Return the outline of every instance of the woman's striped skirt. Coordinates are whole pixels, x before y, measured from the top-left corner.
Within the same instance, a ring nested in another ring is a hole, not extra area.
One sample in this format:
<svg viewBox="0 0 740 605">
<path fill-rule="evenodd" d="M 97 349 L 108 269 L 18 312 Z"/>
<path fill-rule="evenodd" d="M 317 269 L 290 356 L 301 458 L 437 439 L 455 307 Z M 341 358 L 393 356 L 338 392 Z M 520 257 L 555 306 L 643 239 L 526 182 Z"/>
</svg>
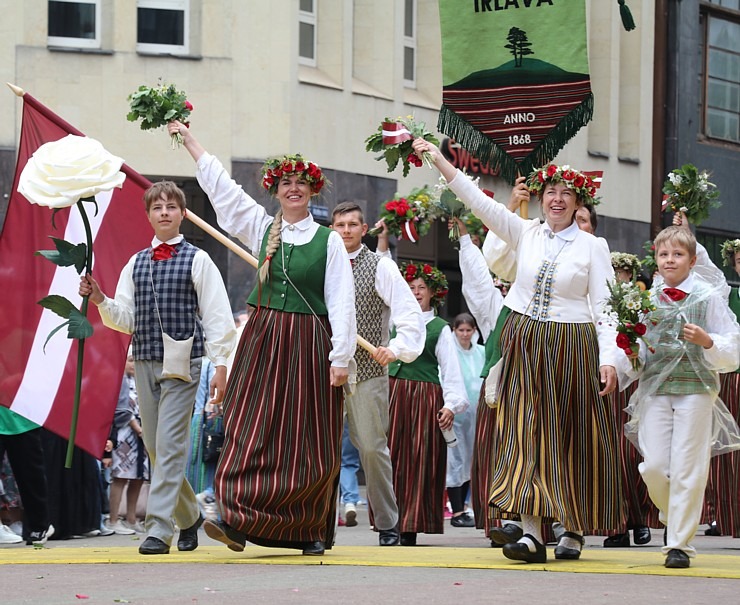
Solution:
<svg viewBox="0 0 740 605">
<path fill-rule="evenodd" d="M 437 414 L 444 404 L 441 386 L 433 383 L 401 379 L 390 377 L 390 416 L 388 445 L 393 467 L 393 482 L 399 510 L 399 531 L 436 534 L 443 533 L 444 521 L 443 500 L 445 487 L 447 447 L 438 425 Z"/>
<path fill-rule="evenodd" d="M 512 312 L 504 326 L 501 345 L 504 357 L 500 401 L 496 414 L 490 499 L 496 517 L 515 518 L 516 514 L 539 516 L 547 520 L 558 520 L 568 529 L 574 531 L 610 530 L 623 526 L 625 515 L 622 497 L 619 449 L 614 417 L 609 405 L 609 398 L 599 396 L 600 385 L 597 337 L 594 324 L 543 322 Z"/>
<path fill-rule="evenodd" d="M 718 531 L 723 535 L 730 535 L 736 538 L 740 537 L 740 450 L 711 458 L 709 477 L 705 497 L 704 511 L 702 517 L 703 522 L 709 523 L 716 521 Z M 740 372 L 720 374 L 720 397 L 734 418 L 740 423 Z"/>
<path fill-rule="evenodd" d="M 343 414 L 341 389 L 330 386 L 328 354 L 331 348 L 329 322 L 324 316 L 319 319 L 310 314 L 288 313 L 262 307 L 252 314 L 240 340 L 227 386 L 223 406 L 225 434 L 224 446 L 216 470 L 215 491 L 225 523 L 247 535 L 247 541 L 266 546 L 304 548 L 307 543 L 321 540 L 329 549 L 333 542 L 336 512 Z"/>
<path fill-rule="evenodd" d="M 490 477 L 493 448 L 493 433 L 496 421 L 496 411 L 485 403 L 485 381 L 481 388 L 477 410 L 476 429 L 471 474 L 471 502 L 476 524 L 476 528 L 485 530 L 487 537 L 492 526 L 491 511 L 488 503 L 490 490 Z"/>
<path fill-rule="evenodd" d="M 610 396 L 613 402 L 613 411 L 619 439 L 623 497 L 626 508 L 626 525 L 613 532 L 604 532 L 608 534 L 623 533 L 628 529 L 643 527 L 661 528 L 662 524 L 659 520 L 659 512 L 651 500 L 646 486 L 639 471 L 638 467 L 642 460 L 642 456 L 637 449 L 625 436 L 624 425 L 630 419 L 624 411 L 630 398 L 637 388 L 639 382 L 635 381 L 623 391 L 614 391 Z"/>
</svg>

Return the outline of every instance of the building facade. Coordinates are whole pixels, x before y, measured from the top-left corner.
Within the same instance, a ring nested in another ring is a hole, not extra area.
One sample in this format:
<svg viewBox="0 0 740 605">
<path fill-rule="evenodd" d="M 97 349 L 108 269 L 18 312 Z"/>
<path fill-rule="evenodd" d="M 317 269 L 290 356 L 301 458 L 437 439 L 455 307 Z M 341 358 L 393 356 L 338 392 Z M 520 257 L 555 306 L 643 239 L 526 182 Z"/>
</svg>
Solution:
<svg viewBox="0 0 740 605">
<path fill-rule="evenodd" d="M 298 151 L 324 168 L 333 184 L 317 201 L 316 216 L 325 216 L 339 201 L 354 200 L 362 204 L 370 224 L 377 218 L 380 204 L 394 195 L 436 181 L 436 173 L 417 167 L 406 180 L 364 151 L 364 142 L 385 117 L 412 115 L 434 129 L 440 105 L 442 77 L 438 0 L 274 0 L 267 2 L 228 0 L 88 0 L 84 1 L 0 0 L 4 18 L 0 27 L 0 80 L 17 84 L 150 179 L 171 178 L 186 188 L 193 211 L 215 225 L 215 216 L 193 178 L 194 166 L 185 150 L 171 150 L 166 133 L 145 131 L 126 121 L 129 94 L 142 84 L 173 83 L 186 92 L 194 107 L 191 122 L 194 133 L 210 152 L 218 156 L 248 193 L 274 211 L 274 206 L 259 185 L 259 170 L 265 157 Z M 664 141 L 655 142 L 654 51 L 656 0 L 629 1 L 638 29 L 624 32 L 614 0 L 588 0 L 589 56 L 595 103 L 594 118 L 558 155 L 555 161 L 603 173 L 599 231 L 615 250 L 640 253 L 643 242 L 650 237 L 656 199 L 656 157 L 670 166 L 675 156 L 662 158 Z M 441 224 L 417 245 L 399 244 L 397 256 L 437 262 L 448 274 L 453 287 L 446 314 L 461 310 L 456 253 Z M 254 282 L 254 269 L 190 225 L 186 235 L 211 253 L 225 276 L 233 308 L 241 308 Z M 10 92 L 0 98 L 0 188 L 7 204 L 20 129 L 20 101 Z M 481 174 L 481 183 L 505 203 L 511 186 L 490 174 Z M 696 0 L 670 3 L 686 21 L 688 6 L 698 7 Z M 695 109 L 695 102 L 678 95 L 683 114 Z M 687 146 L 675 158 L 690 157 L 694 150 Z M 532 201 L 529 216 L 538 216 L 538 204 Z M 470 172 L 475 161 L 467 159 Z"/>
</svg>

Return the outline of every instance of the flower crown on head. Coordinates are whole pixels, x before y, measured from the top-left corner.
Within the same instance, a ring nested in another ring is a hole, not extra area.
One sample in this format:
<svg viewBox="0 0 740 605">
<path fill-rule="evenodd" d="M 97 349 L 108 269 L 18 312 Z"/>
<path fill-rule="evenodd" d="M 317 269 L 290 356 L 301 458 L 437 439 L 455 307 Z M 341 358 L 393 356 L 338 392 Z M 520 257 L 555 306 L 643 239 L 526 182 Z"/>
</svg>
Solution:
<svg viewBox="0 0 740 605">
<path fill-rule="evenodd" d="M 439 269 L 427 263 L 423 263 L 412 261 L 408 261 L 401 265 L 400 270 L 406 281 L 409 283 L 419 278 L 423 280 L 432 293 L 431 305 L 436 309 L 440 307 L 444 304 L 444 299 L 448 292 L 448 283 L 445 274 Z"/>
<path fill-rule="evenodd" d="M 316 194 L 320 192 L 324 185 L 329 183 L 328 179 L 324 176 L 320 168 L 314 163 L 307 160 L 300 154 L 271 158 L 266 161 L 262 168 L 262 185 L 270 194 L 275 195 L 280 179 L 285 176 L 295 174 L 302 174 L 303 177 L 309 184 L 313 193 Z"/>
<path fill-rule="evenodd" d="M 631 272 L 635 276 L 639 272 L 641 265 L 639 258 L 634 254 L 618 252 L 611 252 L 611 264 L 614 269 L 622 269 Z"/>
<path fill-rule="evenodd" d="M 596 191 L 596 184 L 592 178 L 584 173 L 574 169 L 567 165 L 559 166 L 555 164 L 549 164 L 534 171 L 528 176 L 526 183 L 530 191 L 540 197 L 547 183 L 564 183 L 569 188 L 573 190 L 584 202 L 594 205 L 599 203 L 595 201 Z"/>
<path fill-rule="evenodd" d="M 721 247 L 721 252 L 723 259 L 723 264 L 726 266 L 735 268 L 735 256 L 740 250 L 740 239 L 735 239 L 733 240 L 726 240 Z"/>
</svg>

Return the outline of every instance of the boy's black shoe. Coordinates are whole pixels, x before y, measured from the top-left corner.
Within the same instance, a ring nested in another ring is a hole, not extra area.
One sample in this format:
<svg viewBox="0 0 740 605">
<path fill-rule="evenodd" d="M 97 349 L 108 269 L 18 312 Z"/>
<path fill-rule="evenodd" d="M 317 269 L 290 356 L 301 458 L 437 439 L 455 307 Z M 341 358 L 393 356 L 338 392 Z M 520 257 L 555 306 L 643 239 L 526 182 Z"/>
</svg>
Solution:
<svg viewBox="0 0 740 605">
<path fill-rule="evenodd" d="M 671 549 L 666 557 L 665 564 L 665 568 L 686 568 L 690 567 L 690 560 L 687 554 L 680 550 L 676 549 Z"/>
</svg>

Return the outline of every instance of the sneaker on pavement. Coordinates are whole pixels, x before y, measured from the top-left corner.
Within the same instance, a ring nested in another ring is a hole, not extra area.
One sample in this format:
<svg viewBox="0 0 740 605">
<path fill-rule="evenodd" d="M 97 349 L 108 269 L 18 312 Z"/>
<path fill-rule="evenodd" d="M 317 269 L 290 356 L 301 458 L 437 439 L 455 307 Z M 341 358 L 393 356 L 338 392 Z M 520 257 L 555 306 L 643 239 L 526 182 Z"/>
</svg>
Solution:
<svg viewBox="0 0 740 605">
<path fill-rule="evenodd" d="M 115 532 L 112 528 L 108 527 L 107 522 L 103 522 L 105 523 L 101 523 L 99 534 L 101 536 L 108 536 L 113 535 L 116 533 Z"/>
<path fill-rule="evenodd" d="M 205 518 L 214 521 L 218 521 L 218 510 L 215 498 L 214 496 L 207 492 L 202 492 L 196 495 L 196 499 L 202 511 Z"/>
<path fill-rule="evenodd" d="M 115 521 L 115 523 L 106 525 L 108 529 L 113 531 L 116 535 L 132 535 L 136 533 L 134 529 L 125 526 L 121 520 Z"/>
<path fill-rule="evenodd" d="M 45 544 L 50 537 L 54 535 L 54 529 L 53 525 L 50 525 L 47 530 L 38 531 L 30 532 L 28 539 L 26 541 L 26 545 L 41 545 Z"/>
<path fill-rule="evenodd" d="M 463 512 L 462 514 L 452 517 L 450 521 L 452 527 L 475 527 L 475 521 L 472 515 L 467 512 Z"/>
<path fill-rule="evenodd" d="M 146 533 L 146 530 L 143 524 L 138 520 L 132 524 L 123 518 L 120 522 L 125 528 L 132 530 L 136 533 Z"/>
<path fill-rule="evenodd" d="M 347 502 L 344 506 L 344 515 L 345 523 L 347 527 L 353 527 L 358 525 L 356 507 L 355 503 Z"/>
<path fill-rule="evenodd" d="M 23 542 L 22 537 L 13 532 L 8 526 L 4 525 L 0 525 L 0 544 L 15 544 Z"/>
</svg>

